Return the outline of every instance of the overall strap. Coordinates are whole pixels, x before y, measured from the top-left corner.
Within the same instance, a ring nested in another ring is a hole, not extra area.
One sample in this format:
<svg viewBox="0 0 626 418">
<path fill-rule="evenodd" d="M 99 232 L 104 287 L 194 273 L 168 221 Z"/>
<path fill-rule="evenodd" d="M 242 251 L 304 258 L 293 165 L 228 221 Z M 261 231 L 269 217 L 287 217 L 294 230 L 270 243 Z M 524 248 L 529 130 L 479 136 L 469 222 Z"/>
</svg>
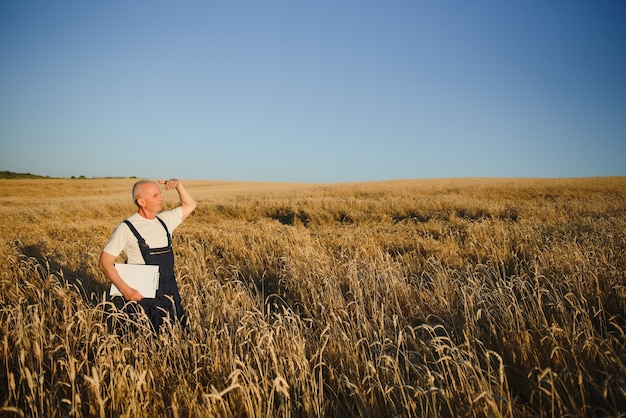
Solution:
<svg viewBox="0 0 626 418">
<path fill-rule="evenodd" d="M 143 238 L 129 220 L 124 220 L 124 222 L 135 236 L 138 242 L 139 248 L 145 263 L 148 263 L 150 251 L 149 247 Z"/>
<path fill-rule="evenodd" d="M 129 228 L 133 234 L 134 234 L 138 241 L 140 245 L 140 247 L 143 245 L 147 246 L 144 239 L 143 238 L 129 220 L 124 220 L 124 222 Z"/>
<path fill-rule="evenodd" d="M 165 223 L 162 219 L 157 216 L 156 218 L 156 220 L 157 218 L 164 228 L 166 232 L 168 240 L 168 246 L 171 246 L 172 242 L 171 236 L 167 227 Z"/>
<path fill-rule="evenodd" d="M 140 248 L 147 247 L 148 247 L 144 239 L 143 238 L 129 220 L 124 220 L 124 222 L 135 236 L 137 238 Z M 165 223 L 161 218 L 157 217 L 156 218 L 162 225 L 166 232 L 168 240 L 168 246 L 171 246 L 172 242 L 171 236 L 167 227 Z"/>
</svg>

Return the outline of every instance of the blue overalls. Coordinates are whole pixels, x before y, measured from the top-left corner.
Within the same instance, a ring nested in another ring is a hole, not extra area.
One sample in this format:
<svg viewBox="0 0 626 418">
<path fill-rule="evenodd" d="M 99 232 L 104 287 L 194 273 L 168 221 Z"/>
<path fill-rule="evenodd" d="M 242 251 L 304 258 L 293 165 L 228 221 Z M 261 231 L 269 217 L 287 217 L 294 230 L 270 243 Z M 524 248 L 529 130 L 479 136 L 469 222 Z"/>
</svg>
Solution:
<svg viewBox="0 0 626 418">
<path fill-rule="evenodd" d="M 167 234 L 168 244 L 166 247 L 156 248 L 150 248 L 129 220 L 124 221 L 128 226 L 137 239 L 144 261 L 146 265 L 159 265 L 159 286 L 154 299 L 150 298 L 144 298 L 139 303 L 150 320 L 156 332 L 158 332 L 164 318 L 168 316 L 173 320 L 177 318 L 184 327 L 186 324 L 186 318 L 184 310 L 181 304 L 181 300 L 174 272 L 174 254 L 172 248 L 172 239 L 165 223 L 157 216 L 158 221 L 162 224 Z M 174 303 L 172 306 L 172 299 Z"/>
</svg>

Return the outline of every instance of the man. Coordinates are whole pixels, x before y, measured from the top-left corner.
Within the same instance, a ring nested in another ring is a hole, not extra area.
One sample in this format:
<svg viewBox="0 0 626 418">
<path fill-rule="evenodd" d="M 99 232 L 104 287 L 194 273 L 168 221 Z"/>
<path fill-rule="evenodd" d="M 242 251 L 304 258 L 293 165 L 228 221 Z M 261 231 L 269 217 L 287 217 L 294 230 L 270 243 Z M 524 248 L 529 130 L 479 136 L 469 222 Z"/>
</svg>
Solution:
<svg viewBox="0 0 626 418">
<path fill-rule="evenodd" d="M 176 318 L 185 326 L 186 319 L 174 273 L 174 257 L 171 244 L 171 233 L 196 209 L 196 203 L 180 181 L 175 179 L 157 181 L 168 191 L 175 189 L 180 197 L 181 205 L 172 210 L 161 212 L 163 208 L 163 198 L 159 187 L 154 181 L 142 180 L 135 183 L 132 190 L 133 199 L 138 209 L 137 212 L 118 225 L 103 250 L 100 260 L 100 267 L 108 279 L 118 288 L 126 302 L 137 302 L 142 306 L 157 333 L 164 317 Z M 116 258 L 123 251 L 128 264 L 147 264 L 159 266 L 159 286 L 155 299 L 144 298 L 138 290 L 131 287 L 121 278 L 114 265 Z"/>
</svg>

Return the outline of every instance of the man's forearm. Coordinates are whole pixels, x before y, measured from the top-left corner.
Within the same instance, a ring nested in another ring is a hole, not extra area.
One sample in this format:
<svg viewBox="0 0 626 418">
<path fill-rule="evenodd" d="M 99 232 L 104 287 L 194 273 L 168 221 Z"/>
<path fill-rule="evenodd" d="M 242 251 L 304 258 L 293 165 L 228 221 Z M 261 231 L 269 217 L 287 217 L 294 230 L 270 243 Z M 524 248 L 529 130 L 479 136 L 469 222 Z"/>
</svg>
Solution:
<svg viewBox="0 0 626 418">
<path fill-rule="evenodd" d="M 101 255 L 99 266 L 101 270 L 109 280 L 112 283 L 118 288 L 126 300 L 133 301 L 139 301 L 144 297 L 135 289 L 130 287 L 121 277 L 117 271 L 114 264 L 115 258 L 116 257 L 103 251 Z"/>
<path fill-rule="evenodd" d="M 179 182 L 176 187 L 180 199 L 183 212 L 183 219 L 187 217 L 195 209 L 197 204 L 195 200 L 189 193 L 185 188 L 181 182 Z"/>
</svg>

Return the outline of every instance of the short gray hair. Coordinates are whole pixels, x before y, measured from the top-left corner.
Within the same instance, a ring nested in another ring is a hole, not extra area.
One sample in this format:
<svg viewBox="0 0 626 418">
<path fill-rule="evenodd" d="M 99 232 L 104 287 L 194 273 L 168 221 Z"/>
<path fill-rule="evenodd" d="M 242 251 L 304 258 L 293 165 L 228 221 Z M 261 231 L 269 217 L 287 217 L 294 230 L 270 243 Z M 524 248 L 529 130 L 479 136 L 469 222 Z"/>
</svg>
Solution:
<svg viewBox="0 0 626 418">
<path fill-rule="evenodd" d="M 136 205 L 137 203 L 137 190 L 141 185 L 150 183 L 154 183 L 153 181 L 149 180 L 139 180 L 133 185 L 132 192 L 132 198 Z"/>
</svg>

